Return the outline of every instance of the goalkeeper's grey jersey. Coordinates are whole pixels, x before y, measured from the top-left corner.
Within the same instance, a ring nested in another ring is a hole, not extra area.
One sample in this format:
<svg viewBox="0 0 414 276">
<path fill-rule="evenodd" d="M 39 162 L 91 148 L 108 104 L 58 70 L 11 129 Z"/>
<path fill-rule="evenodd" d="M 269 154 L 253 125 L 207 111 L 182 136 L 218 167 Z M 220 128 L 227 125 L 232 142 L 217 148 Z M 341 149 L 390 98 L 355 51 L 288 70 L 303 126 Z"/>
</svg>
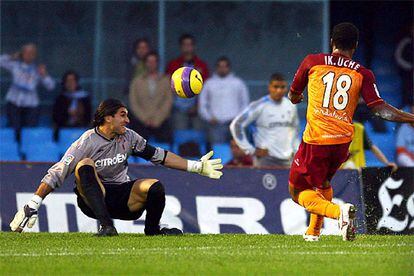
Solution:
<svg viewBox="0 0 414 276">
<path fill-rule="evenodd" d="M 105 184 L 121 184 L 131 179 L 127 176 L 128 165 L 127 160 L 130 155 L 140 156 L 156 164 L 161 164 L 164 160 L 167 152 L 160 148 L 156 148 L 148 151 L 147 141 L 133 130 L 127 128 L 123 135 L 117 135 L 114 139 L 110 140 L 106 138 L 96 128 L 88 130 L 77 140 L 72 144 L 66 152 L 61 160 L 52 166 L 41 181 L 54 188 L 61 186 L 64 181 L 74 170 L 78 162 L 85 158 L 91 158 L 95 163 L 98 175 L 101 181 Z"/>
<path fill-rule="evenodd" d="M 236 142 L 243 151 L 248 154 L 253 154 L 256 148 L 269 149 L 269 155 L 278 159 L 287 160 L 291 159 L 299 144 L 298 133 L 298 129 L 299 121 L 296 107 L 284 96 L 281 101 L 276 102 L 268 96 L 265 96 L 260 99 L 251 103 L 247 108 L 232 121 L 230 128 L 232 135 Z M 254 146 L 249 142 L 246 133 L 246 128 L 252 124 L 256 129 L 253 135 Z"/>
</svg>

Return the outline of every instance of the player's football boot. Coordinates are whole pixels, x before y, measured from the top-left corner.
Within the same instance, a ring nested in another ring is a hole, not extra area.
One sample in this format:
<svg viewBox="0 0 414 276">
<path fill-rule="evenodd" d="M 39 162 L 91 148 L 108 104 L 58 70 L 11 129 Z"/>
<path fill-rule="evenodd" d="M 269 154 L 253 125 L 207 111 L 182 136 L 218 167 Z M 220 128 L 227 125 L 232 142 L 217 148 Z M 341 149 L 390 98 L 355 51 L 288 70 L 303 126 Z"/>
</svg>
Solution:
<svg viewBox="0 0 414 276">
<path fill-rule="evenodd" d="M 303 235 L 303 239 L 308 242 L 318 242 L 319 240 L 319 236 L 311 235 L 307 235 L 306 233 L 304 234 Z"/>
<path fill-rule="evenodd" d="M 177 228 L 167 228 L 165 227 L 160 230 L 162 236 L 163 235 L 183 235 L 183 231 Z"/>
<path fill-rule="evenodd" d="M 119 234 L 114 226 L 102 225 L 101 225 L 96 236 L 101 237 L 112 236 L 116 236 Z"/>
<path fill-rule="evenodd" d="M 177 228 L 168 228 L 164 227 L 160 229 L 159 228 L 155 230 L 151 231 L 149 231 L 145 230 L 145 235 L 149 236 L 164 235 L 181 235 L 183 234 L 182 230 L 181 230 Z"/>
<path fill-rule="evenodd" d="M 353 241 L 355 238 L 356 232 L 355 225 L 356 209 L 354 205 L 348 203 L 344 204 L 340 207 L 340 216 L 338 221 L 340 232 L 341 230 L 342 237 L 344 241 Z"/>
</svg>

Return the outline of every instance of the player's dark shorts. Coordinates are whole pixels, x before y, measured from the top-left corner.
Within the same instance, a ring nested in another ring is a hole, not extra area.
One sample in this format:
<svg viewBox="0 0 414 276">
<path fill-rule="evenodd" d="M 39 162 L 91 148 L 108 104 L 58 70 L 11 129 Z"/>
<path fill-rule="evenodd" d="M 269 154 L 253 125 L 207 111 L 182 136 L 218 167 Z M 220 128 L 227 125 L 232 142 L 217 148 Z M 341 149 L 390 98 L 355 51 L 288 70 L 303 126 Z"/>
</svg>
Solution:
<svg viewBox="0 0 414 276">
<path fill-rule="evenodd" d="M 112 219 L 131 220 L 135 220 L 139 218 L 142 214 L 144 210 L 136 212 L 131 212 L 127 205 L 131 190 L 135 180 L 127 182 L 120 184 L 104 184 L 105 190 L 106 190 L 105 201 L 108 211 Z M 96 217 L 93 212 L 83 199 L 76 187 L 73 189 L 77 196 L 77 203 L 82 212 L 89 217 L 96 219 Z"/>
<path fill-rule="evenodd" d="M 334 145 L 318 145 L 308 144 L 302 141 L 297 152 L 294 156 L 290 171 L 289 182 L 294 188 L 299 190 L 319 188 L 323 188 L 322 186 L 326 181 L 330 181 L 343 162 L 347 160 L 349 156 L 349 143 Z"/>
</svg>

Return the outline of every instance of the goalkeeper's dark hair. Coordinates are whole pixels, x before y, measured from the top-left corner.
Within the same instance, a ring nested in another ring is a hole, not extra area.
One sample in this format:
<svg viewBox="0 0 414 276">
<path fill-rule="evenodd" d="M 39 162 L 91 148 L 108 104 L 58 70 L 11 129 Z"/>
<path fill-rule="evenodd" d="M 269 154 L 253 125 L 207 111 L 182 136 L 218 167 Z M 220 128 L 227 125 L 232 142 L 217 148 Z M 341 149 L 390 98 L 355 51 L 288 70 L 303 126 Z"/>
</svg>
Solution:
<svg viewBox="0 0 414 276">
<path fill-rule="evenodd" d="M 96 127 L 103 125 L 105 121 L 105 117 L 108 116 L 114 116 L 117 112 L 122 107 L 126 108 L 126 105 L 124 104 L 119 100 L 111 98 L 110 98 L 101 102 L 98 107 L 95 113 L 93 122 L 93 126 Z"/>
<path fill-rule="evenodd" d="M 359 38 L 359 31 L 357 27 L 353 24 L 348 22 L 344 22 L 334 26 L 331 37 L 332 41 L 332 42 L 338 49 L 343 50 L 349 50 L 356 49 L 358 40 Z"/>
<path fill-rule="evenodd" d="M 283 74 L 279 73 L 273 73 L 270 78 L 269 82 L 276 81 L 286 81 L 286 79 Z"/>
</svg>

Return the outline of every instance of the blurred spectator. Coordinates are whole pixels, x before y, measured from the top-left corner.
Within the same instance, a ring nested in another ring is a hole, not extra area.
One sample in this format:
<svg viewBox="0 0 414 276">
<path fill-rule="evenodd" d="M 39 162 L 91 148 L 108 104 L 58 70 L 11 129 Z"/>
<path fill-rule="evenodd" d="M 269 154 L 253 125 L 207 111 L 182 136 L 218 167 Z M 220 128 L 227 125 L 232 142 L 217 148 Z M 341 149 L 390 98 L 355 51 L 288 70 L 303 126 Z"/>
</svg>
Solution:
<svg viewBox="0 0 414 276">
<path fill-rule="evenodd" d="M 403 124 L 399 129 L 397 135 L 397 161 L 400 166 L 409 167 L 414 167 L 414 124 Z M 414 114 L 414 104 L 411 109 Z"/>
<path fill-rule="evenodd" d="M 198 105 L 200 117 L 207 122 L 209 140 L 210 144 L 217 143 L 227 143 L 231 140 L 231 135 L 229 130 L 229 126 L 232 120 L 248 106 L 249 102 L 249 93 L 247 87 L 243 81 L 232 73 L 230 61 L 227 57 L 221 57 L 217 60 L 216 67 L 216 71 L 212 78 L 206 81 L 202 92 L 198 98 Z"/>
<path fill-rule="evenodd" d="M 37 48 L 35 44 L 27 44 L 22 47 L 20 52 L 17 52 L 12 55 L 5 54 L 0 56 L 0 67 L 2 67 L 9 71 L 12 75 L 12 83 L 7 93 L 6 98 L 7 105 L 6 107 L 9 124 L 16 130 L 19 138 L 20 129 L 25 126 L 36 126 L 38 123 L 39 112 L 38 108 L 39 104 L 39 99 L 37 91 L 37 87 L 40 81 L 46 89 L 50 91 L 55 88 L 55 81 L 48 75 L 45 64 L 36 65 L 35 62 L 37 55 Z"/>
<path fill-rule="evenodd" d="M 296 106 L 292 104 L 284 95 L 288 92 L 286 79 L 280 73 L 274 73 L 271 77 L 268 87 L 269 95 L 265 96 L 258 100 L 251 103 L 248 108 L 234 119 L 230 126 L 231 132 L 233 137 L 242 150 L 247 154 L 254 155 L 254 165 L 257 167 L 263 167 L 276 166 L 282 168 L 287 168 L 290 166 L 293 156 L 299 145 L 298 133 L 299 121 Z M 251 123 L 256 127 L 257 132 L 253 134 L 253 146 L 247 139 L 246 129 Z"/>
<path fill-rule="evenodd" d="M 235 140 L 231 138 L 230 145 L 233 158 L 225 165 L 232 166 L 236 166 L 240 167 L 249 166 L 253 166 L 253 161 L 251 156 L 244 153 L 237 144 Z"/>
<path fill-rule="evenodd" d="M 366 167 L 365 150 L 371 150 L 378 160 L 382 162 L 386 166 L 391 167 L 393 171 L 396 171 L 398 168 L 396 164 L 389 161 L 383 153 L 370 139 L 362 124 L 354 121 L 354 136 L 349 148 L 350 156 L 348 160 L 342 165 L 341 169 L 360 169 Z"/>
<path fill-rule="evenodd" d="M 179 39 L 181 56 L 169 62 L 166 70 L 167 74 L 172 75 L 174 71 L 181 67 L 186 66 L 196 68 L 201 74 L 205 82 L 208 79 L 209 75 L 207 64 L 196 55 L 195 39 L 192 35 L 184 34 Z M 197 106 L 197 102 L 196 98 L 185 99 L 177 97 L 174 98 L 174 110 L 173 115 L 174 129 L 188 129 L 192 128 L 201 129 L 201 123 L 198 117 Z"/>
<path fill-rule="evenodd" d="M 145 58 L 151 50 L 151 47 L 149 42 L 148 39 L 144 38 L 140 38 L 135 41 L 133 45 L 133 51 L 132 56 L 130 60 L 130 76 L 129 81 L 144 74 L 146 70 L 145 63 Z"/>
<path fill-rule="evenodd" d="M 55 138 L 59 128 L 64 127 L 85 127 L 89 126 L 91 119 L 91 99 L 89 93 L 83 90 L 79 83 L 79 75 L 74 71 L 70 70 L 65 72 L 61 81 L 61 94 L 56 99 L 53 108 L 53 119 L 55 130 Z"/>
<path fill-rule="evenodd" d="M 395 59 L 398 66 L 400 75 L 402 80 L 403 88 L 403 104 L 414 104 L 414 99 L 413 78 L 414 74 L 413 65 L 413 50 L 414 22 L 409 27 L 410 30 L 406 30 L 404 36 L 398 43 L 395 52 Z"/>
<path fill-rule="evenodd" d="M 129 98 L 131 114 L 132 128 L 146 139 L 153 138 L 160 142 L 171 142 L 171 127 L 169 118 L 171 113 L 173 98 L 170 86 L 169 77 L 159 72 L 158 67 L 159 63 L 158 56 L 155 52 L 150 52 L 145 59 L 145 67 L 146 73 L 134 79 L 131 84 L 130 89 Z"/>
</svg>

